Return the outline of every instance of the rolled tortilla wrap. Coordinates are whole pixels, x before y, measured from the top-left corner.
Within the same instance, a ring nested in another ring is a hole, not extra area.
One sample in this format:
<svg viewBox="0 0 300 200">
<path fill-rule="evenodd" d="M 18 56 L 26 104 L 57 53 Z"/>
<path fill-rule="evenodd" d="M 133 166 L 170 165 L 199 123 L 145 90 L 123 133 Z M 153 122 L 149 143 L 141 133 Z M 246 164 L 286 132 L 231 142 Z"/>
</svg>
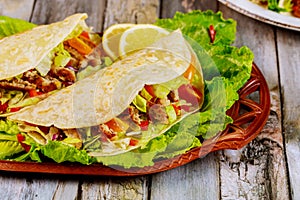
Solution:
<svg viewBox="0 0 300 200">
<path fill-rule="evenodd" d="M 174 31 L 167 36 L 159 40 L 149 47 L 135 52 L 109 66 L 82 80 L 68 87 L 61 90 L 35 105 L 27 108 L 9 117 L 10 120 L 48 127 L 53 126 L 63 130 L 90 127 L 106 123 L 119 115 L 131 104 L 142 89 L 147 85 L 162 84 L 176 79 L 184 74 L 191 65 L 196 68 L 200 75 L 197 85 L 199 91 L 203 95 L 204 86 L 201 68 L 196 56 L 189 45 L 183 37 L 180 31 Z M 151 139 L 158 136 L 164 132 L 174 124 L 179 122 L 182 118 L 200 109 L 204 98 L 200 98 L 197 106 L 177 119 L 155 132 L 151 132 L 151 136 L 140 139 L 139 145 L 135 145 L 123 147 L 111 141 L 103 145 L 101 150 L 92 156 L 102 156 L 122 153 L 139 147 L 145 144 Z"/>
<path fill-rule="evenodd" d="M 100 37 L 89 28 L 84 21 L 88 16 L 84 12 L 67 17 L 65 20 L 47 25 L 41 25 L 24 32 L 6 37 L 0 40 L 0 115 L 5 116 L 17 111 L 29 105 L 32 105 L 45 98 L 57 90 L 70 85 L 79 80 L 78 75 L 85 71 L 87 60 L 97 57 L 98 65 L 102 65 L 100 57 L 103 55 L 94 53 L 99 45 Z"/>
</svg>

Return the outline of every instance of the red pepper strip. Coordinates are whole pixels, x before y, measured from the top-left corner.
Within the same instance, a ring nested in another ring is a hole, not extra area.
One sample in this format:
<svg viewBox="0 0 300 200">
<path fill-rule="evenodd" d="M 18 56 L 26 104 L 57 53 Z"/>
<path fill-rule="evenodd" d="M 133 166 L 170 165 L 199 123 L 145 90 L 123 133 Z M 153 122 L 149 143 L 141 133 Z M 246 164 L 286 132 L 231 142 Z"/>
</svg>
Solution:
<svg viewBox="0 0 300 200">
<path fill-rule="evenodd" d="M 209 28 L 209 34 L 211 42 L 212 43 L 214 43 L 215 38 L 216 34 L 216 32 L 213 25 L 210 25 Z"/>
<path fill-rule="evenodd" d="M 148 120 L 143 120 L 145 121 L 141 121 L 141 123 L 139 125 L 142 131 L 144 131 L 148 130 L 149 122 Z"/>
<path fill-rule="evenodd" d="M 10 108 L 10 112 L 16 112 L 20 110 L 22 108 L 20 107 L 13 107 L 15 108 Z"/>
<path fill-rule="evenodd" d="M 20 133 L 18 135 L 17 133 L 17 139 L 18 141 L 27 153 L 28 151 L 29 153 L 31 146 L 24 143 L 22 142 L 25 141 L 25 136 Z"/>
<path fill-rule="evenodd" d="M 147 92 L 153 97 L 155 97 L 154 90 L 153 86 L 149 85 L 145 85 L 144 87 Z"/>
<path fill-rule="evenodd" d="M 131 146 L 136 146 L 138 144 L 138 140 L 132 139 L 131 137 L 129 144 Z"/>
</svg>

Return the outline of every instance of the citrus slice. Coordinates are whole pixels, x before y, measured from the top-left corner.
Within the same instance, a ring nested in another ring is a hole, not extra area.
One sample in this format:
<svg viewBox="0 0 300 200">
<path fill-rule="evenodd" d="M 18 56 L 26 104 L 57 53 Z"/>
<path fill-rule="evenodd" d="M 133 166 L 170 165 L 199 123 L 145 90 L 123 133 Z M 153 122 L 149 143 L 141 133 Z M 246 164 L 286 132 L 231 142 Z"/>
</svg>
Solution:
<svg viewBox="0 0 300 200">
<path fill-rule="evenodd" d="M 119 54 L 121 57 L 129 53 L 146 47 L 152 44 L 159 39 L 169 34 L 167 30 L 154 25 L 148 24 L 138 24 L 124 31 L 122 35 L 121 36 L 119 46 Z"/>
<path fill-rule="evenodd" d="M 123 32 L 132 27 L 136 25 L 134 24 L 116 24 L 111 26 L 106 30 L 105 30 L 103 35 L 102 42 L 103 48 L 106 53 L 114 60 L 119 56 L 119 44 L 120 38 Z"/>
</svg>

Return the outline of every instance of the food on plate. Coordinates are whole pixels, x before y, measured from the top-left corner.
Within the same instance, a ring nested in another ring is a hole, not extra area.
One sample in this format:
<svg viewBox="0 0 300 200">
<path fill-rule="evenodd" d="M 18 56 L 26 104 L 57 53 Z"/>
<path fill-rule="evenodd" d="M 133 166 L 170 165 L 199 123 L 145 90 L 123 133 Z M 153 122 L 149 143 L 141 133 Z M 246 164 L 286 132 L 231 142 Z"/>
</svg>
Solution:
<svg viewBox="0 0 300 200">
<path fill-rule="evenodd" d="M 36 26 L 32 24 L 25 24 L 19 22 L 21 26 L 30 29 L 17 34 L 10 33 L 11 27 L 5 25 L 5 21 L 11 23 L 7 18 L 2 17 L 1 24 L 1 37 L 3 37 L 0 41 L 0 115 L 3 116 L 16 112 L 27 106 L 35 104 L 55 92 L 74 83 L 85 76 L 87 69 L 104 65 L 104 62 L 100 59 L 104 59 L 104 55 L 99 54 L 100 49 L 98 47 L 101 38 L 87 26 L 84 21 L 88 16 L 85 14 L 75 14 L 62 21 L 47 25 Z"/>
<path fill-rule="evenodd" d="M 298 0 L 249 0 L 264 7 L 267 9 L 280 13 L 287 14 L 291 14 L 296 17 L 300 17 L 300 1 Z"/>
<path fill-rule="evenodd" d="M 292 0 L 293 5 L 292 10 L 292 14 L 295 16 L 300 18 L 300 1 L 298 0 Z"/>
<path fill-rule="evenodd" d="M 250 77 L 253 59 L 253 54 L 249 48 L 245 47 L 238 48 L 230 45 L 234 42 L 236 29 L 236 22 L 231 19 L 224 20 L 221 13 L 195 11 L 185 14 L 178 12 L 172 19 L 158 19 L 154 25 L 116 25 L 108 31 L 111 35 L 102 37 L 103 49 L 113 62 L 113 64 L 97 71 L 67 87 L 62 89 L 34 105 L 29 106 L 0 121 L 0 135 L 1 159 L 20 161 L 28 161 L 44 162 L 50 159 L 58 163 L 65 162 L 78 162 L 84 164 L 100 163 L 111 166 L 120 166 L 126 168 L 152 166 L 157 159 L 167 159 L 184 153 L 193 148 L 201 146 L 203 140 L 214 137 L 232 121 L 231 117 L 226 115 L 226 111 L 239 99 L 238 91 L 247 81 Z M 163 32 L 164 36 L 159 37 L 151 44 L 135 45 L 135 38 L 141 37 L 139 31 L 142 26 Z M 130 36 L 133 40 L 129 40 L 134 48 L 130 50 L 124 50 L 125 54 L 119 57 L 119 49 L 121 41 Z M 112 45 L 108 40 L 119 33 L 114 42 L 117 46 Z M 122 35 L 128 31 L 129 35 Z"/>
</svg>

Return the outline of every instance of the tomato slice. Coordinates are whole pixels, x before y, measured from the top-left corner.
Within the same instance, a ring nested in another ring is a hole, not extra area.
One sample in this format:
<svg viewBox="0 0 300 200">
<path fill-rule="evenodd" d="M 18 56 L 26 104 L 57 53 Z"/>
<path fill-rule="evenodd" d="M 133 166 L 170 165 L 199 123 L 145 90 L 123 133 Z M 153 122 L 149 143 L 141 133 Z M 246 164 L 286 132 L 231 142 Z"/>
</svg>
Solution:
<svg viewBox="0 0 300 200">
<path fill-rule="evenodd" d="M 31 146 L 24 143 L 22 142 L 25 141 L 25 136 L 20 133 L 17 134 L 17 139 L 18 141 L 27 153 L 28 151 L 29 153 Z"/>
<path fill-rule="evenodd" d="M 155 97 L 154 90 L 153 86 L 151 85 L 145 85 L 144 87 L 147 92 L 152 96 Z"/>
<path fill-rule="evenodd" d="M 89 34 L 88 32 L 84 31 L 79 35 L 87 39 L 90 39 Z"/>
<path fill-rule="evenodd" d="M 138 144 L 138 140 L 132 139 L 131 137 L 129 144 L 131 146 L 136 146 Z"/>
<path fill-rule="evenodd" d="M 181 85 L 178 89 L 178 94 L 180 99 L 183 99 L 187 101 L 187 102 L 192 104 L 193 106 L 198 105 L 199 105 L 200 100 L 202 99 L 202 95 L 200 91 L 195 87 L 189 84 L 183 84 L 185 85 Z"/>
<path fill-rule="evenodd" d="M 149 122 L 148 120 L 143 120 L 145 121 L 141 121 L 141 123 L 139 125 L 142 131 L 144 131 L 148 130 Z"/>
<path fill-rule="evenodd" d="M 3 104 L 0 103 L 0 113 L 5 113 L 7 110 L 8 106 L 8 102 L 7 102 Z"/>
</svg>

